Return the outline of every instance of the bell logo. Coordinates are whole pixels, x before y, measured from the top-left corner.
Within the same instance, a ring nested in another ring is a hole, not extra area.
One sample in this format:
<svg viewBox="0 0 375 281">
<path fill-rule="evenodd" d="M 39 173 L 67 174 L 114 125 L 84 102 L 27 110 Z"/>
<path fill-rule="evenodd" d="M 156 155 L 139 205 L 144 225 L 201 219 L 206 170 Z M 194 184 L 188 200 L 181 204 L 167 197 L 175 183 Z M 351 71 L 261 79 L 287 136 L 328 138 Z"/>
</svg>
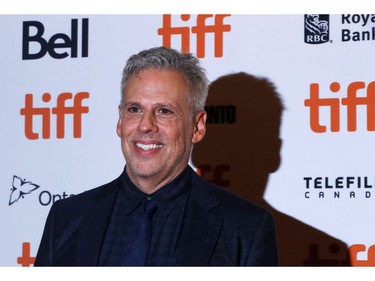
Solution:
<svg viewBox="0 0 375 281">
<path fill-rule="evenodd" d="M 50 107 L 35 107 L 33 102 L 34 98 L 33 94 L 26 94 L 25 99 L 25 107 L 20 109 L 20 114 L 25 117 L 25 136 L 29 139 L 34 140 L 39 139 L 39 134 L 34 131 L 34 125 L 33 121 L 35 116 L 41 116 L 42 126 L 42 139 L 50 139 L 51 123 L 51 114 L 56 115 L 56 137 L 60 139 L 65 137 L 65 116 L 69 114 L 73 115 L 73 138 L 81 138 L 82 126 L 82 114 L 89 112 L 89 107 L 81 105 L 83 100 L 89 98 L 89 92 L 79 92 L 73 97 L 73 93 L 66 92 L 59 95 L 58 94 L 56 106 L 51 109 Z M 48 104 L 51 100 L 51 94 L 45 92 L 42 96 L 42 101 Z M 73 100 L 73 104 L 71 107 L 66 105 L 66 100 Z"/>
<path fill-rule="evenodd" d="M 214 57 L 223 57 L 223 42 L 224 32 L 228 32 L 231 30 L 231 26 L 227 24 L 224 24 L 224 19 L 230 16 L 229 14 L 219 15 L 205 14 L 207 15 L 197 15 L 196 20 L 196 25 L 191 28 L 187 26 L 172 27 L 172 15 L 163 15 L 163 26 L 158 29 L 158 35 L 161 35 L 163 39 L 163 46 L 171 48 L 172 35 L 179 35 L 181 39 L 181 51 L 185 53 L 190 52 L 190 32 L 196 35 L 196 56 L 199 58 L 205 58 L 206 33 L 213 33 L 214 37 Z M 185 22 L 189 21 L 191 17 L 188 13 L 180 16 L 181 20 Z M 213 18 L 213 24 L 211 25 L 207 24 L 206 20 L 212 18 Z"/>
<path fill-rule="evenodd" d="M 375 81 L 371 82 L 366 86 L 366 83 L 361 81 L 357 81 L 349 84 L 346 90 L 346 97 L 341 98 L 324 98 L 320 97 L 320 86 L 317 82 L 310 85 L 310 98 L 304 101 L 304 105 L 310 108 L 310 126 L 312 130 L 317 133 L 324 133 L 327 131 L 327 127 L 321 123 L 320 118 L 321 117 L 320 110 L 323 106 L 329 109 L 330 126 L 331 132 L 340 132 L 340 111 L 343 106 L 346 107 L 347 115 L 347 131 L 352 132 L 357 131 L 357 111 L 359 107 L 366 110 L 367 124 L 367 131 L 375 131 Z M 342 86 L 337 82 L 332 82 L 330 85 L 330 92 L 333 94 L 340 92 Z M 362 93 L 362 97 L 358 95 Z"/>
<path fill-rule="evenodd" d="M 47 52 L 53 59 L 63 59 L 69 56 L 68 50 L 70 49 L 70 54 L 71 58 L 78 58 L 79 41 L 78 36 L 79 32 L 77 19 L 71 19 L 71 31 L 70 35 L 62 33 L 58 33 L 54 35 L 48 40 L 42 37 L 44 34 L 45 29 L 43 23 L 36 21 L 29 21 L 23 22 L 23 34 L 22 55 L 22 59 L 25 60 L 39 59 L 46 55 Z M 88 57 L 88 38 L 89 22 L 87 18 L 82 20 L 81 29 L 81 57 Z M 35 30 L 35 33 L 31 32 Z M 33 53 L 31 49 L 33 49 Z"/>
</svg>

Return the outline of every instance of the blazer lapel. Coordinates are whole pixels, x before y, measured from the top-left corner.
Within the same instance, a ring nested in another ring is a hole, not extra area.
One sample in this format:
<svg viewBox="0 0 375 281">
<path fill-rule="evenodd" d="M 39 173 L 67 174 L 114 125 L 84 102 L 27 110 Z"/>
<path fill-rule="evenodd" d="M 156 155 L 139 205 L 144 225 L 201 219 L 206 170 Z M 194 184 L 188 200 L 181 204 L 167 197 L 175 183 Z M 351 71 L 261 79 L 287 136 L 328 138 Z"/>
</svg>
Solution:
<svg viewBox="0 0 375 281">
<path fill-rule="evenodd" d="M 117 194 L 119 184 L 120 180 L 116 180 L 110 184 L 110 186 L 97 196 L 96 200 L 86 212 L 85 216 L 83 218 L 78 240 L 77 253 L 81 253 L 76 258 L 77 264 L 83 266 L 94 266 L 98 265 L 100 252 L 107 225 L 109 221 Z"/>
<path fill-rule="evenodd" d="M 219 206 L 219 202 L 211 190 L 206 187 L 206 183 L 197 175 L 192 170 L 192 188 L 190 198 L 187 205 L 185 219 L 185 224 L 181 238 L 179 253 L 177 261 L 177 266 L 190 266 L 209 265 L 210 259 L 215 248 L 223 223 L 223 216 L 214 211 L 215 207 Z"/>
</svg>

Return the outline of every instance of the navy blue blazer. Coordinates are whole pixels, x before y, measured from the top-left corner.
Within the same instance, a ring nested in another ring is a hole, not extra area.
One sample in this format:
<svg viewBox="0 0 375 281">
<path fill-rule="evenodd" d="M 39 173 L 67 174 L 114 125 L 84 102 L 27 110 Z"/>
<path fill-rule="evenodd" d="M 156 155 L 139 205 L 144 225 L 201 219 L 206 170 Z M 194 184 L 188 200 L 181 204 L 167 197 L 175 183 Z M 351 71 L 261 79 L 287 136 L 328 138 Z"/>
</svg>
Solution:
<svg viewBox="0 0 375 281">
<path fill-rule="evenodd" d="M 274 266 L 278 265 L 278 253 L 274 220 L 270 212 L 256 205 L 204 180 L 191 169 L 191 194 L 188 201 L 186 212 L 186 217 L 178 251 L 177 266 L 261 266 L 265 265 Z M 34 266 L 98 266 L 100 252 L 106 229 L 114 204 L 119 184 L 119 177 L 110 183 L 63 200 L 56 201 L 53 205 L 48 216 Z"/>
</svg>

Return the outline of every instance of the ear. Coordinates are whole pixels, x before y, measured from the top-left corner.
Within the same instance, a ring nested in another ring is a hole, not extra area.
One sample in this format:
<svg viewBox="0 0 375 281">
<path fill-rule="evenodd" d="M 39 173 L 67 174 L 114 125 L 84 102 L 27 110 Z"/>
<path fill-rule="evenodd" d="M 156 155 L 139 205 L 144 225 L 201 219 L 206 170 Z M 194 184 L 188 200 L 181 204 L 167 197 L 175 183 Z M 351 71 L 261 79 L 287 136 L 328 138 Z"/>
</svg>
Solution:
<svg viewBox="0 0 375 281">
<path fill-rule="evenodd" d="M 192 139 L 192 143 L 197 143 L 202 140 L 205 135 L 206 131 L 206 123 L 207 115 L 206 111 L 201 111 L 195 116 L 194 123 L 194 127 Z"/>
<path fill-rule="evenodd" d="M 122 118 L 123 110 L 122 112 L 122 107 L 120 106 L 118 106 L 119 118 L 117 123 L 117 127 L 116 130 L 117 134 L 121 139 L 121 130 Z"/>
</svg>

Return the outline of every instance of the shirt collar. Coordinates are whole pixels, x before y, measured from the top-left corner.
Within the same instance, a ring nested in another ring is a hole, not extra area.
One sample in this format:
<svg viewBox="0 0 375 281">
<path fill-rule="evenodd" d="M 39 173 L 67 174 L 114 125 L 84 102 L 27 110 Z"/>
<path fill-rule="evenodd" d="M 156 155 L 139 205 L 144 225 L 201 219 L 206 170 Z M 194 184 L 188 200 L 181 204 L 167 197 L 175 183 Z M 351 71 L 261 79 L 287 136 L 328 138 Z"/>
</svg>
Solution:
<svg viewBox="0 0 375 281">
<path fill-rule="evenodd" d="M 159 189 L 151 194 L 147 194 L 140 190 L 130 179 L 127 174 L 125 168 L 122 177 L 122 183 L 120 189 L 121 194 L 126 202 L 125 207 L 124 205 L 126 214 L 128 214 L 135 210 L 141 203 L 145 198 L 151 196 L 156 203 L 158 207 L 158 211 L 163 215 L 167 216 L 178 201 L 182 199 L 183 195 L 189 190 L 190 184 L 190 172 L 191 168 L 187 166 L 180 175 L 179 175 L 169 183 Z"/>
</svg>

